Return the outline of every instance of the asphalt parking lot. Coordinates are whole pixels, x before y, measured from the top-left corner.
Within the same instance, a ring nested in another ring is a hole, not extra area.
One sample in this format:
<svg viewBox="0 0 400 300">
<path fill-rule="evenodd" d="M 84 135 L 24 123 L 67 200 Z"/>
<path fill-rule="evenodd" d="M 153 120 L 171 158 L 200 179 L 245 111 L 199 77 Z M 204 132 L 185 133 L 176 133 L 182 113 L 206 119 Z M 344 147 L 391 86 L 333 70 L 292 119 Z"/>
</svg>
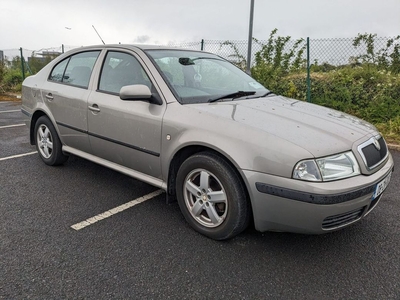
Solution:
<svg viewBox="0 0 400 300">
<path fill-rule="evenodd" d="M 341 231 L 317 236 L 282 233 L 260 233 L 251 228 L 228 242 L 216 242 L 198 234 L 187 225 L 176 204 L 166 205 L 164 195 L 156 188 L 72 155 L 64 166 L 50 168 L 43 163 L 28 140 L 28 129 L 24 124 L 19 102 L 0 102 L 0 299 L 238 299 L 400 299 L 400 196 L 398 191 L 400 184 L 400 152 L 392 151 L 396 166 L 389 186 L 375 210 L 364 220 Z"/>
</svg>

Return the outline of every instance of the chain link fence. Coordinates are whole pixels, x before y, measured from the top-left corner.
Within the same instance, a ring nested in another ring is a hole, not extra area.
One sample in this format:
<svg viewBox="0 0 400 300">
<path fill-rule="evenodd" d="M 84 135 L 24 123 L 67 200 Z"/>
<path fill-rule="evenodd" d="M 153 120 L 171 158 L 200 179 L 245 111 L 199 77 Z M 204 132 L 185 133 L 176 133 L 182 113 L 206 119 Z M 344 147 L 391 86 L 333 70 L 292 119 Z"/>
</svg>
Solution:
<svg viewBox="0 0 400 300">
<path fill-rule="evenodd" d="M 253 66 L 260 62 L 268 64 L 276 68 L 286 69 L 288 72 L 293 71 L 302 71 L 306 72 L 307 100 L 311 102 L 311 77 L 314 72 L 327 72 L 345 66 L 356 66 L 363 63 L 373 64 L 384 70 L 399 74 L 400 72 L 400 36 L 394 37 L 380 37 L 370 34 L 360 34 L 355 38 L 300 39 L 294 40 L 289 37 L 275 37 L 273 32 L 268 40 L 261 40 L 253 39 L 252 46 L 251 65 Z M 202 40 L 200 43 L 188 45 L 184 43 L 171 45 L 177 47 L 207 51 L 218 55 L 230 61 L 245 70 L 247 61 L 248 44 L 246 40 L 233 41 L 213 40 Z"/>
<path fill-rule="evenodd" d="M 17 68 L 21 70 L 22 79 L 27 75 L 31 75 L 36 73 L 44 66 L 53 59 L 63 53 L 72 49 L 77 48 L 76 46 L 62 45 L 57 47 L 51 47 L 34 50 L 23 48 L 17 48 L 0 50 L 0 61 L 7 67 L 16 69 Z"/>
<path fill-rule="evenodd" d="M 309 39 L 309 64 L 319 65 L 326 64 L 337 66 L 349 64 L 353 64 L 359 62 L 368 62 L 375 63 L 373 56 L 381 55 L 385 53 L 389 55 L 393 52 L 397 40 L 397 45 L 400 39 L 395 37 L 375 37 L 373 41 L 373 53 L 369 53 L 368 43 L 355 43 L 358 38 L 337 38 L 315 39 Z M 202 40 L 201 42 L 195 43 L 180 43 L 170 44 L 167 46 L 183 48 L 194 50 L 201 50 L 213 53 L 235 63 L 239 63 L 243 60 L 247 60 L 247 56 L 248 44 L 247 40 Z M 255 60 L 255 55 L 261 51 L 264 45 L 268 45 L 269 40 L 253 40 L 252 47 L 252 64 Z M 288 53 L 294 47 L 298 40 L 290 40 L 285 45 L 283 52 Z M 301 41 L 298 46 L 298 49 L 307 49 L 307 39 L 300 39 Z M 303 51 L 302 59 L 307 60 L 307 51 Z M 394 40 L 389 47 L 387 43 Z"/>
<path fill-rule="evenodd" d="M 349 64 L 354 64 L 358 62 L 366 62 L 377 63 L 376 55 L 389 54 L 394 50 L 396 43 L 392 43 L 388 48 L 388 42 L 396 38 L 386 37 L 376 37 L 373 42 L 374 49 L 374 53 L 368 53 L 368 44 L 364 43 L 360 43 L 355 47 L 355 38 L 309 39 L 309 65 L 326 65 L 337 66 Z M 222 57 L 240 66 L 245 65 L 247 58 L 247 51 L 248 45 L 247 40 L 203 40 L 196 42 L 171 43 L 167 46 L 195 50 L 201 50 L 213 53 Z M 0 60 L 11 61 L 22 56 L 26 63 L 31 57 L 42 58 L 48 56 L 55 57 L 79 46 L 63 45 L 57 47 L 51 47 L 34 50 L 24 48 L 4 49 L 0 49 Z M 269 40 L 254 40 L 252 44 L 252 53 L 251 62 L 254 64 L 256 54 L 263 50 L 263 46 L 268 45 Z M 305 61 L 307 61 L 307 39 L 301 39 L 297 49 L 305 49 L 301 57 Z M 289 53 L 298 40 L 290 40 L 285 44 L 284 53 Z M 29 63 L 26 70 L 29 72 Z"/>
<path fill-rule="evenodd" d="M 400 73 L 400 36 L 394 38 L 386 37 L 379 37 L 369 34 L 359 35 L 355 38 L 300 39 L 294 40 L 289 37 L 274 36 L 276 31 L 271 33 L 269 40 L 261 40 L 253 39 L 252 45 L 251 66 L 255 65 L 261 61 L 265 62 L 277 68 L 294 68 L 307 72 L 307 83 L 308 95 L 310 88 L 310 73 L 328 71 L 341 66 L 369 63 L 380 65 L 387 70 L 390 66 L 395 72 Z M 34 74 L 49 61 L 62 53 L 78 47 L 67 45 L 62 45 L 57 47 L 52 47 L 35 50 L 30 50 L 25 48 L 0 50 L 0 58 L 9 65 L 16 67 L 20 65 L 23 78 L 27 74 Z M 246 66 L 248 45 L 247 40 L 202 40 L 197 42 L 169 43 L 168 47 L 177 47 L 186 49 L 207 51 L 218 55 L 237 65 L 244 70 Z M 310 94 L 306 99 L 310 100 Z"/>
<path fill-rule="evenodd" d="M 77 46 L 61 45 L 62 46 L 51 47 L 34 50 L 23 48 L 4 49 L 0 49 L 3 55 L 0 59 L 11 61 L 17 57 L 21 58 L 21 52 L 22 50 L 22 55 L 27 61 L 27 58 L 32 57 L 40 57 L 48 55 L 54 53 L 56 56 L 73 49 L 78 47 Z"/>
</svg>

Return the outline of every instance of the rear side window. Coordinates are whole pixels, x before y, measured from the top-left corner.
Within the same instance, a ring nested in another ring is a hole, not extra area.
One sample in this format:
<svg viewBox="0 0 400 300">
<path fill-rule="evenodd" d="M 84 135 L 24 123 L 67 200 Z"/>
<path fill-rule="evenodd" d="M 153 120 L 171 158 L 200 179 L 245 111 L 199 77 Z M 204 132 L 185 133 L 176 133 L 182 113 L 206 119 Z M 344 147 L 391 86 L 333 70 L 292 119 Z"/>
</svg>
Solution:
<svg viewBox="0 0 400 300">
<path fill-rule="evenodd" d="M 101 73 L 99 85 L 99 90 L 102 91 L 114 94 L 118 94 L 123 86 L 140 84 L 147 85 L 151 91 L 152 89 L 152 85 L 149 78 L 137 59 L 133 56 L 129 54 L 120 52 L 109 51 L 104 61 Z"/>
<path fill-rule="evenodd" d="M 49 80 L 53 81 L 72 85 L 80 87 L 87 88 L 89 83 L 91 74 L 95 63 L 100 52 L 101 51 L 90 51 L 76 54 L 63 60 L 54 67 L 49 77 Z"/>
<path fill-rule="evenodd" d="M 51 81 L 62 82 L 65 69 L 68 63 L 70 58 L 67 58 L 56 65 L 53 69 L 51 73 L 49 78 Z"/>
</svg>

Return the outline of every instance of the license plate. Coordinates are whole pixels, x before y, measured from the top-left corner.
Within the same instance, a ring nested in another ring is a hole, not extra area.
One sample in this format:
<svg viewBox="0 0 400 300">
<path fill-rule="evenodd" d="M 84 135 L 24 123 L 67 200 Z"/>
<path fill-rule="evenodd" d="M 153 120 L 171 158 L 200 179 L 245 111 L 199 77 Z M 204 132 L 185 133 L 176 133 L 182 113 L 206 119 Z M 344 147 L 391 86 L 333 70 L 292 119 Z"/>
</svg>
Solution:
<svg viewBox="0 0 400 300">
<path fill-rule="evenodd" d="M 390 181 L 392 173 L 391 171 L 386 178 L 385 178 L 376 185 L 374 192 L 372 196 L 372 200 L 376 199 L 379 195 L 381 195 L 388 185 Z"/>
</svg>

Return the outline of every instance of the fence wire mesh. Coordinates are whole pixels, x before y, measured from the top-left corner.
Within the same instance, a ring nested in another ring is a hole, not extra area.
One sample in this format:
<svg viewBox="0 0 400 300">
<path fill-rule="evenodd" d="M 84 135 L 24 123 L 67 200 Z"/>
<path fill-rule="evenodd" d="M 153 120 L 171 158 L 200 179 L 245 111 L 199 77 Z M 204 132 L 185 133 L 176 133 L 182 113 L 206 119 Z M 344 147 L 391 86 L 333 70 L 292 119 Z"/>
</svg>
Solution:
<svg viewBox="0 0 400 300">
<path fill-rule="evenodd" d="M 310 87 L 310 77 L 309 73 L 329 71 L 342 66 L 359 64 L 364 63 L 373 64 L 385 70 L 400 74 L 400 36 L 394 37 L 380 37 L 370 34 L 360 34 L 355 38 L 300 39 L 295 40 L 288 37 L 275 36 L 277 31 L 273 31 L 268 40 L 262 40 L 252 39 L 251 66 L 254 66 L 261 62 L 275 68 L 280 68 L 287 72 L 298 71 L 307 71 L 307 81 L 308 91 Z M 51 60 L 61 54 L 77 47 L 69 45 L 58 46 L 32 50 L 24 48 L 0 50 L 0 57 L 6 64 L 15 68 L 18 66 L 18 60 L 24 78 L 25 74 L 33 74 Z M 176 47 L 194 50 L 201 50 L 213 53 L 222 57 L 235 64 L 244 70 L 246 68 L 248 45 L 247 40 L 202 40 L 195 42 L 169 43 L 168 47 Z M 21 64 L 21 53 L 24 64 Z"/>
<path fill-rule="evenodd" d="M 362 62 L 378 63 L 383 61 L 376 58 L 386 56 L 390 64 L 390 55 L 395 50 L 395 46 L 399 44 L 399 37 L 395 38 L 385 37 L 375 37 L 372 42 L 368 45 L 368 36 L 356 43 L 357 38 L 341 38 L 309 39 L 310 65 L 326 65 L 337 66 Z M 245 66 L 247 59 L 248 44 L 246 40 L 204 40 L 197 42 L 169 43 L 167 46 L 195 50 L 201 50 L 213 53 L 222 57 L 240 66 Z M 62 46 L 50 47 L 34 50 L 22 48 L 22 55 L 27 62 L 29 57 L 55 56 L 78 47 L 79 46 L 63 45 Z M 261 52 L 263 48 L 268 44 L 269 40 L 256 40 L 254 39 L 252 43 L 252 51 L 251 62 L 253 66 L 256 59 L 256 54 Z M 0 59 L 7 61 L 11 61 L 16 57 L 21 57 L 21 50 L 17 48 L 0 50 Z M 297 41 L 289 39 L 286 43 L 283 50 L 283 54 L 289 53 Z M 306 39 L 302 39 L 298 46 L 298 50 L 306 47 Z M 306 51 L 302 51 L 301 58 L 307 60 Z"/>
<path fill-rule="evenodd" d="M 24 78 L 26 74 L 35 74 L 50 61 L 61 54 L 78 47 L 74 46 L 62 45 L 57 47 L 50 47 L 34 50 L 23 48 L 14 48 L 10 49 L 0 50 L 0 61 L 4 63 L 7 67 L 14 68 L 21 68 L 22 75 Z M 21 62 L 21 56 L 23 60 L 23 65 Z"/>
<path fill-rule="evenodd" d="M 357 38 L 339 38 L 309 39 L 310 64 L 318 65 L 327 64 L 335 66 L 365 62 L 375 63 L 379 62 L 378 56 L 384 55 L 389 56 L 395 51 L 395 46 L 399 45 L 400 37 L 376 37 L 372 40 L 372 43 L 368 43 L 368 36 L 364 36 L 364 43 L 362 39 L 356 44 Z M 241 65 L 247 60 L 248 43 L 247 40 L 203 40 L 203 42 L 197 43 L 179 43 L 171 44 L 168 46 L 184 48 L 195 50 L 202 50 L 216 54 L 236 64 Z M 252 43 L 252 52 L 251 61 L 254 65 L 256 54 L 261 51 L 264 45 L 268 45 L 269 40 L 254 40 Z M 296 45 L 297 40 L 288 40 L 283 50 L 283 53 L 289 53 L 292 48 Z M 303 41 L 298 45 L 298 49 L 306 48 L 306 39 L 301 39 Z M 307 58 L 305 50 L 301 56 L 305 61 Z"/>
<path fill-rule="evenodd" d="M 336 66 L 350 64 L 354 64 L 358 62 L 364 62 L 377 63 L 376 57 L 385 53 L 389 54 L 394 51 L 395 43 L 388 47 L 388 43 L 396 38 L 382 37 L 376 37 L 369 43 L 364 38 L 364 42 L 356 38 L 348 39 L 341 38 L 335 39 L 314 39 L 310 40 L 310 63 L 324 64 L 329 64 Z"/>
<path fill-rule="evenodd" d="M 202 42 L 184 42 L 180 43 L 170 43 L 166 46 L 178 48 L 183 48 L 193 50 L 201 50 L 202 44 Z"/>
</svg>

